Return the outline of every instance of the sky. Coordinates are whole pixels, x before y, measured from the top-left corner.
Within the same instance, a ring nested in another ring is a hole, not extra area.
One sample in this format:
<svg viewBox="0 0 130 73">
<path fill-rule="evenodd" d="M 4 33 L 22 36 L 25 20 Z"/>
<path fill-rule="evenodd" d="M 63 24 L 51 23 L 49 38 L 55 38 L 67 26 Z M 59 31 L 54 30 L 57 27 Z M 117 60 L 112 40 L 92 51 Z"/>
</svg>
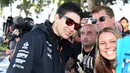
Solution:
<svg viewBox="0 0 130 73">
<path fill-rule="evenodd" d="M 122 17 L 126 17 L 130 22 L 130 10 L 129 7 L 130 9 L 130 4 L 126 4 L 125 6 L 121 5 L 123 6 L 119 5 L 121 6 L 115 4 L 115 5 L 110 6 L 114 11 L 116 21 L 119 21 Z M 122 10 L 123 11 L 120 10 L 121 8 Z"/>
</svg>

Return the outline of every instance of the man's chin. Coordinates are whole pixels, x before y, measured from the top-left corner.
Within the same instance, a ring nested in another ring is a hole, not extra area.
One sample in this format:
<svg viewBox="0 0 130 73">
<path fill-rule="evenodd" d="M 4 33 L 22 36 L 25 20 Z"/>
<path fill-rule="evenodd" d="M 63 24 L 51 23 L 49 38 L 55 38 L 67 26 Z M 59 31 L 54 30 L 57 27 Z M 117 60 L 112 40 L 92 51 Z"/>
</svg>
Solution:
<svg viewBox="0 0 130 73">
<path fill-rule="evenodd" d="M 70 37 L 68 36 L 64 36 L 61 38 L 67 39 Z"/>
</svg>

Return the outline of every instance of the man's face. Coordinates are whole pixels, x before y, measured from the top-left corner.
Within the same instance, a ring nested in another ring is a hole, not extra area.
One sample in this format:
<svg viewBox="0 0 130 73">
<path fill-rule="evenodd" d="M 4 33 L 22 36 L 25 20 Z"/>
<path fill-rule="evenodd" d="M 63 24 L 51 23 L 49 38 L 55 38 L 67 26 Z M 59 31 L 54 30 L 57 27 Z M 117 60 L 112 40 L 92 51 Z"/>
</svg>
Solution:
<svg viewBox="0 0 130 73">
<path fill-rule="evenodd" d="M 124 28 L 128 27 L 129 23 L 128 25 L 128 22 L 124 19 L 120 21 L 120 23 L 123 27 Z"/>
<path fill-rule="evenodd" d="M 81 38 L 81 42 L 83 46 L 89 46 L 87 47 L 95 45 L 96 40 L 96 36 L 97 34 L 95 29 L 94 26 L 91 25 L 92 24 L 90 24 L 83 26 L 81 29 L 80 34 Z M 87 26 L 90 25 L 92 26 Z"/>
<path fill-rule="evenodd" d="M 55 18 L 55 23 L 56 24 L 53 29 L 54 29 L 54 31 L 58 36 L 61 36 L 62 38 L 67 39 L 73 34 L 77 31 L 75 30 L 77 27 L 80 26 L 80 16 L 75 13 L 72 12 L 69 12 L 63 15 L 60 15 L 60 14 L 59 15 L 57 14 L 58 15 L 58 18 Z M 59 18 L 59 16 L 61 16 L 61 18 Z M 78 24 L 79 24 L 79 25 Z M 78 25 L 78 26 L 77 25 Z"/>
<path fill-rule="evenodd" d="M 114 17 L 110 18 L 106 13 L 104 10 L 102 10 L 96 13 L 93 13 L 92 16 L 93 20 L 95 20 L 94 27 L 95 25 L 98 31 L 99 31 L 104 28 L 106 27 L 110 27 L 115 28 L 114 24 L 115 22 L 115 21 Z"/>
</svg>

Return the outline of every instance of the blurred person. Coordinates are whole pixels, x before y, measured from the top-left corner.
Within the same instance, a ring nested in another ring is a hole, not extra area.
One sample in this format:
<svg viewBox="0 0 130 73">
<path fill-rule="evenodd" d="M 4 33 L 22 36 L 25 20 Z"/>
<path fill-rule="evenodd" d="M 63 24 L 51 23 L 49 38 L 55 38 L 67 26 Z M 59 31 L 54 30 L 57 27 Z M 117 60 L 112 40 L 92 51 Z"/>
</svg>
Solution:
<svg viewBox="0 0 130 73">
<path fill-rule="evenodd" d="M 69 71 L 72 73 L 76 73 L 74 72 L 79 73 L 93 73 L 94 71 L 94 66 L 95 56 L 95 52 L 96 38 L 97 32 L 95 28 L 92 24 L 85 24 L 85 26 L 84 24 L 80 30 L 80 39 L 81 43 L 79 48 L 79 45 L 78 48 L 76 44 L 74 47 L 74 53 L 73 51 L 74 55 L 74 58 L 73 56 L 74 60 L 73 59 L 69 62 L 75 64 L 73 65 L 71 70 Z M 70 65 L 72 64 L 68 64 L 68 68 Z M 72 62 L 73 61 L 75 62 Z"/>
<path fill-rule="evenodd" d="M 23 35 L 28 32 L 31 31 L 32 27 L 33 27 L 29 22 L 25 22 L 23 18 L 19 16 L 15 17 L 13 21 L 14 21 L 14 26 L 12 26 L 13 28 L 13 32 L 11 34 L 8 44 L 8 48 L 10 51 L 10 53 L 6 53 L 6 54 L 10 54 L 9 60 L 11 61 L 16 48 L 15 48 L 18 42 Z"/>
<path fill-rule="evenodd" d="M 127 18 L 123 17 L 122 17 L 119 22 L 120 22 L 121 25 L 123 29 L 122 31 L 122 35 L 123 37 L 129 35 L 130 35 L 129 22 Z"/>
<path fill-rule="evenodd" d="M 60 6 L 59 7 L 54 17 L 54 21 L 52 24 L 49 20 L 45 21 L 45 23 L 37 25 L 35 25 L 31 32 L 28 33 L 22 36 L 22 37 L 18 43 L 16 49 L 16 51 L 13 58 L 11 63 L 10 64 L 8 68 L 7 73 L 64 73 L 65 71 L 64 67 L 65 62 L 62 57 L 64 57 L 68 54 L 62 52 L 67 49 L 62 49 L 61 45 L 60 44 L 60 40 L 63 39 L 67 39 L 77 30 L 81 27 L 80 24 L 81 17 L 82 11 L 82 10 L 79 5 L 78 5 L 74 3 L 70 2 L 71 3 L 64 3 Z M 69 50 L 70 49 L 66 50 L 69 51 Z"/>
<path fill-rule="evenodd" d="M 11 25 L 12 27 L 13 23 L 13 18 L 14 17 L 10 16 L 6 19 L 8 20 L 4 23 L 3 24 L 3 30 L 5 34 L 6 38 L 7 40 L 9 36 L 11 31 L 12 31 Z"/>
<path fill-rule="evenodd" d="M 14 26 L 23 23 L 23 18 L 19 16 L 17 16 L 12 19 L 12 23 L 14 24 L 10 26 L 10 29 L 9 32 L 10 32 L 9 41 L 8 41 L 8 45 L 7 45 L 6 54 L 9 55 L 13 52 L 13 49 L 14 49 L 16 42 L 13 36 L 11 35 L 14 34 L 14 32 L 17 32 L 18 30 L 17 28 L 16 31 L 15 31 Z M 10 20 L 8 19 L 8 21 Z M 14 31 L 14 32 L 13 32 Z"/>
<path fill-rule="evenodd" d="M 20 39 L 20 37 L 16 37 L 14 38 L 9 40 L 9 46 L 8 48 L 10 51 L 9 55 L 10 53 L 9 61 L 11 62 L 16 49 L 17 44 Z M 12 33 L 13 35 L 18 36 L 20 33 L 18 29 L 15 29 Z"/>
<path fill-rule="evenodd" d="M 0 29 L 0 46 L 3 45 L 3 44 L 5 37 L 4 38 L 5 34 L 1 28 Z"/>
<path fill-rule="evenodd" d="M 32 18 L 28 17 L 26 17 L 25 19 L 24 17 L 24 22 L 25 22 L 31 25 L 32 26 L 34 26 L 34 20 Z"/>
<path fill-rule="evenodd" d="M 95 69 L 96 73 L 115 73 L 115 70 L 114 63 L 116 59 L 116 43 L 117 39 L 118 39 L 122 37 L 120 33 L 115 29 L 110 27 L 107 27 L 103 29 L 98 33 L 96 40 L 96 43 L 97 47 L 96 52 L 95 67 Z"/>
<path fill-rule="evenodd" d="M 72 35 L 74 36 L 72 36 L 68 39 L 69 43 L 70 41 L 71 43 L 72 48 L 71 46 L 72 50 L 70 53 L 72 53 L 69 55 L 71 55 L 68 60 L 65 66 L 65 73 L 70 73 L 68 72 L 74 73 L 71 71 L 74 71 L 74 68 L 73 68 L 75 64 L 74 65 L 75 61 L 76 58 L 75 57 L 75 52 L 73 51 L 77 50 L 78 52 L 78 50 L 74 48 L 81 48 L 81 44 L 80 35 L 80 31 L 79 30 L 77 31 Z M 68 49 L 68 46 L 67 47 Z M 68 55 L 68 52 L 67 53 Z M 76 51 L 76 53 L 77 53 L 77 52 Z"/>
<path fill-rule="evenodd" d="M 92 12 L 92 24 L 95 24 L 95 26 L 97 29 L 99 31 L 106 27 L 109 27 L 117 29 L 119 32 L 122 32 L 122 28 L 121 25 L 116 23 L 115 20 L 115 16 L 113 11 L 112 8 L 108 7 L 110 6 L 101 5 L 99 6 L 95 6 L 92 11 L 91 14 Z"/>
<path fill-rule="evenodd" d="M 81 48 L 81 52 L 78 56 L 77 58 L 79 61 L 77 63 L 79 67 L 78 70 L 79 73 L 82 72 L 81 70 L 80 72 L 80 67 L 81 67 L 83 71 L 83 72 L 88 73 L 93 73 L 94 72 L 94 68 L 95 54 L 95 50 L 96 40 L 97 32 L 94 26 L 90 24 L 87 24 L 83 26 L 80 31 L 81 41 L 82 47 Z"/>
</svg>

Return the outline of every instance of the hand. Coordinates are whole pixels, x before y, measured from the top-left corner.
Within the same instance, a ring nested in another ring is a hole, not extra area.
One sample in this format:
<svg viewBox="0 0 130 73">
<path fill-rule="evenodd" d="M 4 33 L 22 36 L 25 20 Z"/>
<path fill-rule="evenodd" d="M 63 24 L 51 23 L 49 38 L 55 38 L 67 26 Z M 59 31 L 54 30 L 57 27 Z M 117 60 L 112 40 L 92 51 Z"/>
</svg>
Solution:
<svg viewBox="0 0 130 73">
<path fill-rule="evenodd" d="M 18 29 L 15 29 L 12 34 L 16 35 L 17 37 L 20 33 Z"/>
<path fill-rule="evenodd" d="M 20 33 L 18 29 L 15 29 L 13 32 L 14 35 L 18 36 Z M 14 39 L 16 40 L 17 43 L 20 39 L 19 37 L 18 37 Z"/>
</svg>

